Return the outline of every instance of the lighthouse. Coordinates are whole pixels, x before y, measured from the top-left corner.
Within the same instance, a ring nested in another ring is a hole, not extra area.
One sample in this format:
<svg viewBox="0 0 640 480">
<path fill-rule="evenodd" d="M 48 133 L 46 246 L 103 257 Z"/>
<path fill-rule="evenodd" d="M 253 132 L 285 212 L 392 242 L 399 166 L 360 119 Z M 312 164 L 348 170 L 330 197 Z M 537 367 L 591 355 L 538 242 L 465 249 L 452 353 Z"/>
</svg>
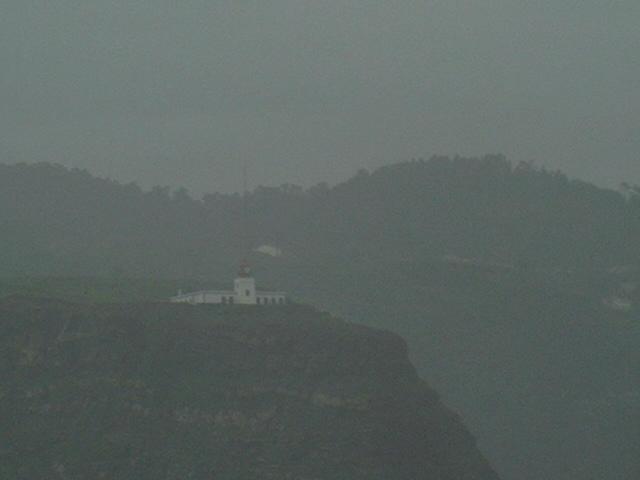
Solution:
<svg viewBox="0 0 640 480">
<path fill-rule="evenodd" d="M 251 270 L 247 262 L 243 261 L 240 266 L 237 277 L 234 282 L 235 303 L 242 304 L 248 304 L 252 305 L 257 303 L 256 298 L 256 291 L 255 280 L 251 274 Z"/>
<path fill-rule="evenodd" d="M 241 264 L 233 285 L 233 290 L 207 290 L 185 293 L 180 292 L 175 296 L 168 299 L 173 303 L 204 304 L 256 305 L 283 305 L 287 303 L 287 295 L 285 292 L 273 291 L 261 291 L 256 289 L 256 282 L 252 274 L 251 269 L 248 263 L 244 260 Z"/>
</svg>

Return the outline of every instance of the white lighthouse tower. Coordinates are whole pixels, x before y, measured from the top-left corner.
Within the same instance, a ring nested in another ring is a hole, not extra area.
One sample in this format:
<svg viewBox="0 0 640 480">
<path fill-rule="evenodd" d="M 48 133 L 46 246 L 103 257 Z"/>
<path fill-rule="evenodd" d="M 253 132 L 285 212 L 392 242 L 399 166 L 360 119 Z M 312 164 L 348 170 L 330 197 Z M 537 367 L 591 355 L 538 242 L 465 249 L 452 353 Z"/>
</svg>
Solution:
<svg viewBox="0 0 640 480">
<path fill-rule="evenodd" d="M 251 270 L 247 262 L 243 262 L 240 267 L 237 278 L 235 279 L 234 283 L 235 303 L 242 304 L 250 304 L 252 305 L 257 303 L 256 298 L 256 291 L 255 280 L 251 274 Z"/>
</svg>

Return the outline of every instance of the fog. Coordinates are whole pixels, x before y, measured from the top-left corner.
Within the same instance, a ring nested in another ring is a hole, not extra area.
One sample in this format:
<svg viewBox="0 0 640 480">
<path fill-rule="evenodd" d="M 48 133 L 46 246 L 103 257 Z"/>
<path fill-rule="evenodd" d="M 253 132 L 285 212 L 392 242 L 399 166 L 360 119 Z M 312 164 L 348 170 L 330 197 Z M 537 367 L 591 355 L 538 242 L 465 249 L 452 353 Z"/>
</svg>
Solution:
<svg viewBox="0 0 640 480">
<path fill-rule="evenodd" d="M 636 0 L 452 0 L 448 1 L 244 0 L 5 0 L 0 2 L 0 358 L 0 418 L 12 419 L 0 441 L 0 479 L 64 478 L 209 479 L 299 478 L 413 480 L 417 478 L 637 480 L 640 476 L 640 175 L 640 2 Z"/>
<path fill-rule="evenodd" d="M 268 2 L 241 0 L 194 1 L 142 0 L 137 2 L 85 0 L 31 1 L 3 0 L 0 18 L 0 159 L 1 163 L 51 161 L 146 186 L 157 184 L 184 185 L 196 192 L 237 190 L 241 187 L 239 162 L 249 163 L 253 184 L 336 182 L 360 169 L 433 154 L 477 155 L 499 151 L 515 161 L 529 161 L 604 185 L 615 186 L 621 181 L 640 182 L 639 136 L 640 62 L 636 61 L 640 45 L 640 4 L 635 0 L 580 0 L 516 2 L 506 0 L 414 1 L 279 0 Z"/>
</svg>

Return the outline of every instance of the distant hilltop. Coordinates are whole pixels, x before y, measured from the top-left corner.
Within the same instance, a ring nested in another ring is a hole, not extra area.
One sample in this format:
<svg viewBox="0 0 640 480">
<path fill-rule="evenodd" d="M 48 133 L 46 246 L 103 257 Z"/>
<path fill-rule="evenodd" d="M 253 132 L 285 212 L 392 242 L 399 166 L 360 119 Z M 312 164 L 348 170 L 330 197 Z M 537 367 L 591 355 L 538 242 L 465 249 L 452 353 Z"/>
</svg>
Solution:
<svg viewBox="0 0 640 480">
<path fill-rule="evenodd" d="M 62 478 L 73 480 L 92 478 L 163 480 L 176 478 L 254 480 L 310 479 L 327 480 L 497 480 L 458 417 L 441 404 L 437 396 L 417 375 L 408 360 L 405 343 L 393 334 L 348 324 L 307 307 L 292 305 L 277 309 L 195 308 L 167 303 L 96 306 L 14 297 L 0 301 L 0 346 L 4 360 L 0 368 L 0 417 L 9 419 L 1 449 L 1 478 Z"/>
<path fill-rule="evenodd" d="M 210 193 L 196 200 L 185 190 L 159 186 L 147 191 L 134 184 L 125 185 L 92 176 L 88 172 L 47 164 L 0 165 L 0 229 L 0 275 L 118 276 L 180 278 L 218 278 L 229 273 L 233 260 L 251 253 L 262 262 L 334 265 L 341 270 L 356 262 L 424 261 L 435 258 L 476 259 L 484 264 L 551 269 L 608 269 L 621 265 L 637 269 L 640 252 L 640 187 L 628 185 L 619 191 L 605 189 L 524 163 L 514 165 L 499 154 L 480 158 L 438 157 L 386 166 L 370 172 L 364 170 L 335 187 L 322 184 L 306 189 L 293 186 L 258 187 L 246 195 Z M 249 236 L 245 238 L 243 212 L 245 203 Z M 250 237 L 250 245 L 238 241 Z"/>
</svg>

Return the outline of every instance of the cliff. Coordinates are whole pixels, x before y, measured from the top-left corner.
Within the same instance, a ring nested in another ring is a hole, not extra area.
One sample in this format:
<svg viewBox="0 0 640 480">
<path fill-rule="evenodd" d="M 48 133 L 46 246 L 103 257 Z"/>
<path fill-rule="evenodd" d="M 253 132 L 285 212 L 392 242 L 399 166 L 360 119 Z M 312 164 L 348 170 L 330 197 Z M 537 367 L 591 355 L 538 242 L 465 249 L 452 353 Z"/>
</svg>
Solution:
<svg viewBox="0 0 640 480">
<path fill-rule="evenodd" d="M 393 334 L 349 324 L 303 306 L 263 308 L 156 304 L 92 306 L 17 297 L 0 300 L 0 417 L 9 421 L 0 439 L 0 479 L 176 479 L 268 479 L 493 480 L 498 478 L 475 447 L 475 442 L 455 414 L 441 404 L 436 394 L 418 377 L 408 360 L 406 344 Z"/>
</svg>

